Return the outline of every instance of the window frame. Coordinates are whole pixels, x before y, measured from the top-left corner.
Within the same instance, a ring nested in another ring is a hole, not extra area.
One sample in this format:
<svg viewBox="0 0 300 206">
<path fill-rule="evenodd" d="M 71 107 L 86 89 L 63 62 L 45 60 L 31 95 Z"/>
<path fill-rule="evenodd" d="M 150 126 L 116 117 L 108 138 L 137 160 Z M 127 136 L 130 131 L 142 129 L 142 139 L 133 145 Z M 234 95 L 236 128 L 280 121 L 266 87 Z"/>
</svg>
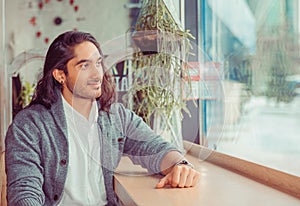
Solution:
<svg viewBox="0 0 300 206">
<path fill-rule="evenodd" d="M 212 150 L 204 146 L 187 141 L 184 141 L 183 144 L 186 151 L 193 156 L 197 157 L 204 161 L 206 161 L 221 167 L 252 179 L 257 182 L 261 183 L 278 190 L 300 199 L 300 178 L 296 176 L 274 169 L 245 160 Z"/>
</svg>

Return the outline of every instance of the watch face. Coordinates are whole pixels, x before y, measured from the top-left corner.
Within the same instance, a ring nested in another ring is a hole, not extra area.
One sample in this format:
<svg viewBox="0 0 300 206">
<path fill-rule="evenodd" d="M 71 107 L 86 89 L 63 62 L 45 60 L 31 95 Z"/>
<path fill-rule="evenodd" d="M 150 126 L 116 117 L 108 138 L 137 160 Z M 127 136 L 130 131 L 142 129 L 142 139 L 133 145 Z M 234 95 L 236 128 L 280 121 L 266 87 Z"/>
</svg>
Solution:
<svg viewBox="0 0 300 206">
<path fill-rule="evenodd" d="M 185 160 L 180 161 L 178 164 L 183 164 L 187 165 L 189 163 Z"/>
<path fill-rule="evenodd" d="M 175 164 L 176 165 L 187 165 L 193 168 L 195 167 L 191 164 L 191 163 L 186 160 L 182 160 Z"/>
</svg>

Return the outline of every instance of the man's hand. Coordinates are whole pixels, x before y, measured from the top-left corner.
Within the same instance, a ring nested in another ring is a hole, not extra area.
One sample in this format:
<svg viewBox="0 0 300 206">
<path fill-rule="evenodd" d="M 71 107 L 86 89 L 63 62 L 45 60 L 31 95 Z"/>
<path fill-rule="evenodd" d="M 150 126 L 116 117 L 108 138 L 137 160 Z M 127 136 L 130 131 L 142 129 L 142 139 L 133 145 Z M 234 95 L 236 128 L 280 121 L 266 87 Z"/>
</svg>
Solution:
<svg viewBox="0 0 300 206">
<path fill-rule="evenodd" d="M 175 165 L 172 169 L 166 176 L 162 178 L 156 186 L 156 188 L 162 188 L 168 185 L 170 185 L 172 187 L 177 187 L 181 188 L 188 187 L 192 187 L 196 185 L 199 181 L 200 177 L 200 173 L 192 168 L 191 166 L 182 164 L 178 164 L 180 165 Z"/>
</svg>

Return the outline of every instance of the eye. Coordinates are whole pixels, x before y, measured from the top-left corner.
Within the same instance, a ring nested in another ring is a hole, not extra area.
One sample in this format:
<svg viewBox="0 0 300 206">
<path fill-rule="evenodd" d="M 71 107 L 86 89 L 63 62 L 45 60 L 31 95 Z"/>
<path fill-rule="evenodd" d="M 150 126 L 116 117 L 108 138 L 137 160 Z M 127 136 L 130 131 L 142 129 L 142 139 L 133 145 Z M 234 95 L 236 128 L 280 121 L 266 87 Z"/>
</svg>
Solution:
<svg viewBox="0 0 300 206">
<path fill-rule="evenodd" d="M 85 63 L 83 63 L 80 68 L 82 69 L 80 70 L 87 70 L 88 69 L 90 64 L 87 62 Z"/>
<path fill-rule="evenodd" d="M 96 63 L 96 67 L 99 68 L 103 65 L 101 65 L 102 59 L 99 59 Z"/>
</svg>

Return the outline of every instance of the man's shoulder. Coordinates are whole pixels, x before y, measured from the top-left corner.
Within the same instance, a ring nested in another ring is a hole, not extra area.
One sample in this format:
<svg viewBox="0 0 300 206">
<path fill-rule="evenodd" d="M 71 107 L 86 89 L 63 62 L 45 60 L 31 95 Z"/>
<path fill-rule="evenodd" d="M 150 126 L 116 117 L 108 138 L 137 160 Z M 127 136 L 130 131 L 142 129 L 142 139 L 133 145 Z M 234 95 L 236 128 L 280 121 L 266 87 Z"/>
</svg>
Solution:
<svg viewBox="0 0 300 206">
<path fill-rule="evenodd" d="M 116 102 L 111 105 L 110 108 L 109 112 L 101 111 L 100 110 L 100 114 L 99 112 L 101 118 L 105 118 L 102 120 L 106 120 L 109 119 L 111 121 L 115 121 L 113 122 L 120 121 L 124 121 L 128 115 L 129 114 L 128 111 L 129 111 L 122 103 Z"/>
<path fill-rule="evenodd" d="M 23 109 L 17 113 L 14 119 L 16 121 L 20 120 L 29 119 L 43 118 L 48 115 L 45 114 L 49 114 L 50 110 L 48 109 L 44 106 L 40 104 L 34 104 L 29 106 L 28 106 Z"/>
<path fill-rule="evenodd" d="M 112 112 L 117 112 L 121 110 L 126 110 L 125 106 L 121 103 L 117 102 L 116 102 L 112 104 L 110 110 Z"/>
<path fill-rule="evenodd" d="M 127 119 L 125 118 L 128 117 L 132 116 L 132 111 L 123 104 L 118 102 L 115 103 L 111 105 L 110 113 L 114 115 L 123 119 Z"/>
</svg>

